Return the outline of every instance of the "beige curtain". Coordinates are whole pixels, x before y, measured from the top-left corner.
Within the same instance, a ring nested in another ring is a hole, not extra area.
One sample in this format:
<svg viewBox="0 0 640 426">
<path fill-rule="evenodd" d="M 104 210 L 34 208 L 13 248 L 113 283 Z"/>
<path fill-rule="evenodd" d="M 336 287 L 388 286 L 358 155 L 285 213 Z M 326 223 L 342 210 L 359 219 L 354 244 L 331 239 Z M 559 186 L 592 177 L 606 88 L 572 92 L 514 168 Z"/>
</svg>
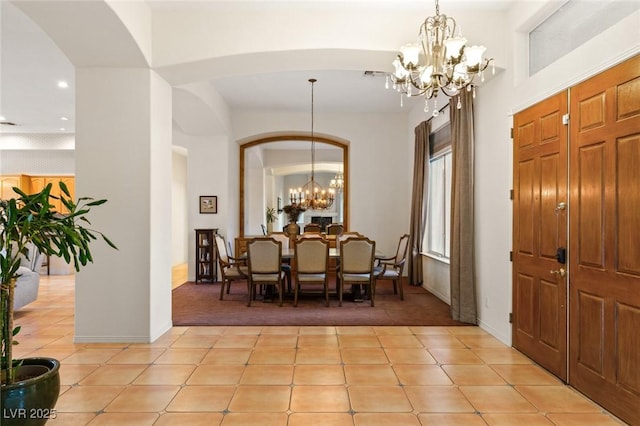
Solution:
<svg viewBox="0 0 640 426">
<path fill-rule="evenodd" d="M 451 242 L 450 265 L 451 304 L 452 318 L 465 323 L 477 324 L 476 290 L 475 281 L 474 226 L 474 137 L 473 98 L 471 93 L 463 89 L 461 96 L 462 109 L 458 109 L 452 106 L 450 112 L 452 152 L 452 164 L 453 172 L 451 198 Z M 457 103 L 457 98 L 450 101 Z"/>
<path fill-rule="evenodd" d="M 426 208 L 428 185 L 427 186 L 430 151 L 429 153 L 429 137 L 431 130 L 431 125 L 430 121 L 426 121 L 419 124 L 415 129 L 414 169 L 413 174 L 412 199 L 410 217 L 410 234 L 408 264 L 407 263 L 409 284 L 418 286 L 422 284 L 423 279 L 421 254 L 422 246 L 422 238 L 426 224 Z"/>
</svg>

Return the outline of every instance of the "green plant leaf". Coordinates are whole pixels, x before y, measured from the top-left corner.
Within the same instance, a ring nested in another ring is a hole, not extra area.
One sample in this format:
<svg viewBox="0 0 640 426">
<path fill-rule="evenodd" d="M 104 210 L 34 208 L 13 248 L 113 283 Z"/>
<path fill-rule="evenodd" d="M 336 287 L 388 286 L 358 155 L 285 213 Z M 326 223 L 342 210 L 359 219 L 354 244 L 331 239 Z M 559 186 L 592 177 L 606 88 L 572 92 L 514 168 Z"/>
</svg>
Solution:
<svg viewBox="0 0 640 426">
<path fill-rule="evenodd" d="M 67 197 L 71 197 L 71 195 L 66 184 L 62 181 L 59 181 L 59 186 L 61 190 Z"/>
</svg>

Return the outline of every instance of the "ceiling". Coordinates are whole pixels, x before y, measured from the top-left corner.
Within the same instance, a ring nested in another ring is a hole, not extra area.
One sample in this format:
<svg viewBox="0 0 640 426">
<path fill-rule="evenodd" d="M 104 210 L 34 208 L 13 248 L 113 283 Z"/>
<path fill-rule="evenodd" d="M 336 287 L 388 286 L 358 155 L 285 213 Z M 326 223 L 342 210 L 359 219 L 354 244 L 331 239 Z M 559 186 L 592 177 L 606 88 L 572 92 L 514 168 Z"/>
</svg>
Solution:
<svg viewBox="0 0 640 426">
<path fill-rule="evenodd" d="M 74 67 L 47 35 L 17 8 L 7 1 L 1 1 L 0 114 L 0 121 L 15 123 L 15 126 L 4 124 L 0 127 L 1 133 L 73 133 L 75 128 L 74 115 Z M 309 78 L 316 78 L 315 95 L 315 111 L 403 113 L 400 104 L 400 95 L 391 90 L 385 90 L 385 77 L 365 75 L 365 71 L 391 71 L 390 63 L 388 70 L 315 70 L 279 72 L 254 75 L 232 76 L 215 79 L 210 82 L 223 97 L 231 109 L 272 109 L 298 111 L 310 111 L 311 93 Z M 161 2 L 153 0 L 148 2 L 153 8 L 164 7 L 197 7 L 208 2 Z M 483 6 L 504 10 L 512 0 L 498 0 L 491 2 L 483 2 Z M 408 109 L 421 102 L 418 98 L 404 99 L 404 108 Z M 395 5 L 412 4 L 417 2 L 408 0 L 396 0 Z M 68 88 L 61 89 L 56 85 L 60 81 L 67 81 Z"/>
</svg>

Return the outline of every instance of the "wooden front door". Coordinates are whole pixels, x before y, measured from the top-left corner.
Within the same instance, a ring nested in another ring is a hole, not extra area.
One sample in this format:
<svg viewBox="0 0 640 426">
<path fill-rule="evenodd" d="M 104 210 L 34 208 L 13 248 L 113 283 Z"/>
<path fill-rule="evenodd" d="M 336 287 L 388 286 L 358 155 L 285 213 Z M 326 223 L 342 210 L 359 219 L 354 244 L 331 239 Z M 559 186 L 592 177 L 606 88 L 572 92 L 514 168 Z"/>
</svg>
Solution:
<svg viewBox="0 0 640 426">
<path fill-rule="evenodd" d="M 600 404 L 631 424 L 640 424 L 640 55 L 579 85 L 571 90 L 571 155 L 570 265 L 570 383 Z"/>
<path fill-rule="evenodd" d="M 513 346 L 565 381 L 567 377 L 567 310 L 566 265 L 557 261 L 558 249 L 567 249 L 567 139 L 568 129 L 562 120 L 567 111 L 567 93 L 563 92 L 534 106 L 514 116 L 514 180 L 513 213 L 513 311 L 512 327 Z"/>
</svg>

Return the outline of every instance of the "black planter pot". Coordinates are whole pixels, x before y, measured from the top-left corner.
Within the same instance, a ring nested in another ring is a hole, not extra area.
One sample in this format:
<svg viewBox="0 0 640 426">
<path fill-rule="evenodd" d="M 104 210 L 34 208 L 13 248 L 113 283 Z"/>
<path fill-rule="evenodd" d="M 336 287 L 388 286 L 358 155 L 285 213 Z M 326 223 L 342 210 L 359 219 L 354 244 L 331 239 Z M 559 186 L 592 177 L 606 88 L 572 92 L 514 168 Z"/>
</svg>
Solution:
<svg viewBox="0 0 640 426">
<path fill-rule="evenodd" d="M 44 425 L 48 419 L 56 418 L 55 406 L 60 390 L 59 368 L 61 364 L 56 359 L 48 358 L 27 358 L 23 360 L 23 364 L 17 371 L 16 382 L 10 385 L 1 385 L 0 423 L 4 426 L 33 426 Z"/>
</svg>

